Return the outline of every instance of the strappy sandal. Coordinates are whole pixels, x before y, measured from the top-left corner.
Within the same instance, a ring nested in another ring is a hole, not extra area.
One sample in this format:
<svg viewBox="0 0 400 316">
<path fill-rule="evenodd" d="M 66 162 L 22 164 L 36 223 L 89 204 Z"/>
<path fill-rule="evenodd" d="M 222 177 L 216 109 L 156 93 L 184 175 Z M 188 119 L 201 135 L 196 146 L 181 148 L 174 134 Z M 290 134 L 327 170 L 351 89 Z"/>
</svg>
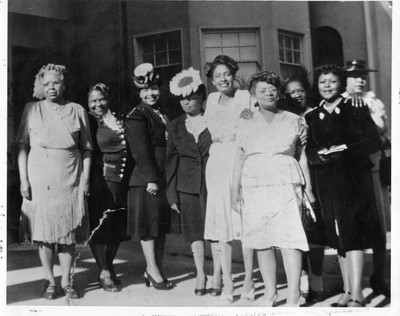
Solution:
<svg viewBox="0 0 400 316">
<path fill-rule="evenodd" d="M 67 296 L 71 299 L 78 299 L 80 297 L 78 292 L 69 284 L 67 285 L 61 289 L 62 296 L 63 295 L 69 295 Z"/>
<path fill-rule="evenodd" d="M 52 300 L 56 298 L 57 295 L 56 290 L 56 285 L 52 285 L 49 280 L 46 280 L 44 285 L 43 288 L 43 297 L 46 299 Z"/>
</svg>

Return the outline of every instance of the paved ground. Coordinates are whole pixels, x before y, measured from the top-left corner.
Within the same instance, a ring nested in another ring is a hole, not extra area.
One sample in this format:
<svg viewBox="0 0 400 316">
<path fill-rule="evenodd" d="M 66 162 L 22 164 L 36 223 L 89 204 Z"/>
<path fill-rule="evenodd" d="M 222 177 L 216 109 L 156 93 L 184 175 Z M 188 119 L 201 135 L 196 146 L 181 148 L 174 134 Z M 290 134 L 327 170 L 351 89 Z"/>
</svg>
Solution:
<svg viewBox="0 0 400 316">
<path fill-rule="evenodd" d="M 233 273 L 235 288 L 233 304 L 222 304 L 219 299 L 207 294 L 201 297 L 195 296 L 193 292 L 195 285 L 195 271 L 189 245 L 182 242 L 180 237 L 176 235 L 169 235 L 167 241 L 164 269 L 168 278 L 175 283 L 174 289 L 169 291 L 161 291 L 145 287 L 142 278 L 145 267 L 144 259 L 138 239 L 123 243 L 117 256 L 115 263 L 116 270 L 123 283 L 123 291 L 116 293 L 108 293 L 99 288 L 97 282 L 97 269 L 89 248 L 84 248 L 75 270 L 74 283 L 77 290 L 82 294 L 82 299 L 68 301 L 63 296 L 51 301 L 42 298 L 43 273 L 35 247 L 30 245 L 12 245 L 7 248 L 7 291 L 6 295 L 7 311 L 20 311 L 11 315 L 23 315 L 18 307 L 24 307 L 21 311 L 36 310 L 52 310 L 51 307 L 65 307 L 69 306 L 94 307 L 114 306 L 123 307 L 139 307 L 134 309 L 128 309 L 135 314 L 141 314 L 150 310 L 153 315 L 168 315 L 180 312 L 184 315 L 200 314 L 211 311 L 215 307 L 231 307 L 227 310 L 237 315 L 242 313 L 264 311 L 260 306 L 263 289 L 261 275 L 256 265 L 254 272 L 254 278 L 256 289 L 256 298 L 254 302 L 246 303 L 240 302 L 241 285 L 243 281 L 243 267 L 239 242 L 234 244 L 233 263 Z M 338 264 L 334 264 L 337 255 L 331 250 L 327 248 L 324 265 L 324 285 L 326 292 L 326 300 L 309 307 L 328 307 L 331 303 L 336 301 L 342 288 L 341 278 Z M 368 307 L 384 307 L 380 309 L 373 309 L 375 314 L 387 314 L 390 309 L 390 300 L 381 295 L 373 297 L 369 282 L 369 277 L 372 272 L 372 254 L 367 251 L 365 258 L 365 271 L 363 280 L 364 294 L 366 298 Z M 278 299 L 277 308 L 285 303 L 287 286 L 284 274 L 282 260 L 278 254 Z M 209 249 L 207 249 L 206 271 L 208 276 L 208 282 L 207 287 L 211 287 L 212 263 Z M 391 255 L 389 234 L 387 269 L 387 281 L 391 280 L 389 276 Z M 55 274 L 60 282 L 60 268 L 56 259 Z M 189 309 L 169 309 L 164 307 L 192 307 Z M 321 314 L 322 308 L 312 314 Z M 302 312 L 314 310 L 301 308 Z M 76 250 L 82 250 L 82 244 Z M 281 307 L 280 311 L 288 310 Z M 254 313 L 245 315 L 259 315 Z M 158 310 L 154 307 L 163 307 Z M 276 315 L 278 310 L 274 309 Z"/>
</svg>

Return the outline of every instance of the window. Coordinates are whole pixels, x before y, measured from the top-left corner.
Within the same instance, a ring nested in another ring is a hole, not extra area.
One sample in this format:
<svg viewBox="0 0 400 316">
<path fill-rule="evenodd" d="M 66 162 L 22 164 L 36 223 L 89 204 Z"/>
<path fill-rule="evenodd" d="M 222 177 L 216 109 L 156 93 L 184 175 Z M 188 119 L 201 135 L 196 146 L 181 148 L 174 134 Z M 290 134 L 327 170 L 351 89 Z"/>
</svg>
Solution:
<svg viewBox="0 0 400 316">
<path fill-rule="evenodd" d="M 245 29 L 241 30 L 203 30 L 203 39 L 205 58 L 206 63 L 212 62 L 216 56 L 223 54 L 233 58 L 239 65 L 239 70 L 236 76 L 243 83 L 240 88 L 245 88 L 243 84 L 246 84 L 250 75 L 260 70 L 259 38 L 258 31 L 254 29 Z M 216 91 L 209 80 L 208 84 L 209 92 Z"/>
<path fill-rule="evenodd" d="M 284 78 L 297 73 L 301 69 L 302 59 L 302 36 L 297 34 L 282 31 L 278 31 L 279 47 L 279 56 L 281 76 Z"/>
</svg>

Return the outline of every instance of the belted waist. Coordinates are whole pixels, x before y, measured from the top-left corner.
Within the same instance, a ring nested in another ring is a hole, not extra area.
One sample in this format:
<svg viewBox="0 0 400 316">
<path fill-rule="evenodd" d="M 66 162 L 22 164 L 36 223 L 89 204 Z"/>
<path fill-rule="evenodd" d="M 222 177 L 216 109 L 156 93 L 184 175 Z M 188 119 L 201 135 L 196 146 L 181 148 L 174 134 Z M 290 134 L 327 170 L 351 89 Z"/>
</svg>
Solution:
<svg viewBox="0 0 400 316">
<path fill-rule="evenodd" d="M 219 138 L 213 139 L 212 142 L 215 143 L 233 142 L 237 141 L 235 137 L 221 137 Z"/>
</svg>

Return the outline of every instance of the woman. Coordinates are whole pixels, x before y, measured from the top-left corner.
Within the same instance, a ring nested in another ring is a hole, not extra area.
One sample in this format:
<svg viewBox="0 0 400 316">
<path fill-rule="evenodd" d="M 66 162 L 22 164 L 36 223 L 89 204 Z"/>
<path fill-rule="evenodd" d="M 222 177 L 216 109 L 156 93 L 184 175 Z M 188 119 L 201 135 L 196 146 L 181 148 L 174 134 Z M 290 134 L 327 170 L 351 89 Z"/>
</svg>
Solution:
<svg viewBox="0 0 400 316">
<path fill-rule="evenodd" d="M 210 156 L 206 170 L 206 179 L 208 194 L 205 229 L 205 238 L 212 241 L 211 245 L 214 258 L 219 254 L 223 275 L 224 290 L 221 299 L 229 302 L 233 302 L 233 282 L 231 276 L 231 264 L 232 252 L 231 241 L 235 239 L 241 239 L 241 217 L 231 210 L 230 191 L 229 186 L 234 162 L 236 126 L 240 116 L 249 119 L 253 116 L 250 110 L 254 110 L 249 93 L 242 90 L 237 90 L 234 86 L 235 75 L 239 68 L 236 62 L 228 56 L 221 55 L 216 57 L 212 63 L 206 65 L 206 76 L 210 78 L 218 91 L 208 96 L 205 114 L 208 128 L 211 134 L 212 142 L 210 149 Z M 254 285 L 252 280 L 253 250 L 243 248 L 243 254 L 245 266 L 245 276 L 242 293 L 242 298 L 248 298 L 253 299 Z M 214 268 L 212 295 L 221 293 L 221 274 Z"/>
<path fill-rule="evenodd" d="M 272 307 L 277 301 L 275 248 L 281 248 L 288 284 L 288 296 L 286 306 L 299 306 L 301 301 L 300 285 L 301 263 L 301 251 L 308 251 L 308 246 L 299 211 L 302 198 L 302 187 L 306 183 L 305 189 L 309 197 L 313 201 L 306 158 L 301 146 L 299 132 L 303 121 L 296 115 L 276 108 L 279 97 L 280 80 L 276 73 L 265 71 L 253 75 L 250 81 L 249 90 L 257 101 L 260 111 L 254 115 L 253 120 L 242 121 L 237 133 L 237 146 L 232 185 L 232 204 L 235 211 L 241 212 L 243 220 L 243 235 L 242 240 L 245 248 L 252 248 L 257 250 L 257 256 L 265 287 L 263 305 Z M 295 157 L 299 150 L 301 169 Z M 303 172 L 307 181 L 303 178 Z"/>
<path fill-rule="evenodd" d="M 100 227 L 91 238 L 90 247 L 100 271 L 98 279 L 100 287 L 109 292 L 117 292 L 121 290 L 118 286 L 122 283 L 117 278 L 113 266 L 113 262 L 121 242 L 130 239 L 126 234 L 126 203 L 127 179 L 126 175 L 129 171 L 130 161 L 127 151 L 124 127 L 122 121 L 117 119 L 115 115 L 109 108 L 109 88 L 101 82 L 90 87 L 88 94 L 89 116 L 90 126 L 93 144 L 91 182 L 90 180 L 91 194 L 88 199 L 90 224 L 92 232 L 98 225 L 104 211 L 109 210 L 117 211 L 108 214 Z"/>
<path fill-rule="evenodd" d="M 324 250 L 324 246 L 327 242 L 321 213 L 319 203 L 315 203 L 314 210 L 316 217 L 316 224 L 313 230 L 306 231 L 307 240 L 311 251 L 302 253 L 303 257 L 301 284 L 300 287 L 303 293 L 307 293 L 306 300 L 308 302 L 315 303 L 324 300 L 322 273 L 323 273 Z M 281 91 L 292 100 L 293 108 L 287 110 L 299 115 L 303 118 L 309 112 L 313 110 L 308 103 L 309 86 L 308 81 L 299 77 L 290 77 L 284 80 Z M 312 168 L 310 168 L 310 175 L 312 187 L 314 187 Z M 308 271 L 308 260 L 310 265 L 310 271 Z"/>
<path fill-rule="evenodd" d="M 343 70 L 335 65 L 324 65 L 316 68 L 314 73 L 319 92 L 323 100 L 318 108 L 306 115 L 306 119 L 310 128 L 308 142 L 306 150 L 310 164 L 314 165 L 315 183 L 316 189 L 321 205 L 329 246 L 338 250 L 339 260 L 344 286 L 344 291 L 337 303 L 332 304 L 333 307 L 356 307 L 365 306 L 361 285 L 363 262 L 363 250 L 371 247 L 373 239 L 379 235 L 379 219 L 375 203 L 375 197 L 369 168 L 373 166 L 368 155 L 379 150 L 380 146 L 379 134 L 371 117 L 366 107 L 354 107 L 346 105 L 340 94 L 340 88 L 346 84 L 343 78 Z"/>
<path fill-rule="evenodd" d="M 155 73 L 151 64 L 145 63 L 136 67 L 134 71 L 134 82 L 142 102 L 134 108 L 127 116 L 126 122 L 127 136 L 135 164 L 129 183 L 128 202 L 128 234 L 140 237 L 141 243 L 147 266 L 144 276 L 146 286 L 153 284 L 154 288 L 160 290 L 168 290 L 172 288 L 172 284 L 163 276 L 162 265 L 165 241 L 165 234 L 169 232 L 170 220 L 170 210 L 166 195 L 165 165 L 166 145 L 166 117 L 161 113 L 157 102 L 160 96 L 159 86 L 160 82 L 159 76 Z"/>
<path fill-rule="evenodd" d="M 64 75 L 66 71 L 65 66 L 49 64 L 42 67 L 36 77 L 33 96 L 41 101 L 28 103 L 25 107 L 17 138 L 19 145 L 19 153 L 18 160 L 21 184 L 21 192 L 23 199 L 22 211 L 31 239 L 37 242 L 39 255 L 46 277 L 43 292 L 44 299 L 55 299 L 57 295 L 55 278 L 53 272 L 53 256 L 56 247 L 62 271 L 61 282 L 61 293 L 66 294 L 71 298 L 79 298 L 79 293 L 71 286 L 70 273 L 75 247 L 77 241 L 76 230 L 79 226 L 85 224 L 86 207 L 85 198 L 89 193 L 89 179 L 92 147 L 87 113 L 80 105 L 66 100 L 63 96 L 65 88 Z"/>
<path fill-rule="evenodd" d="M 184 239 L 191 243 L 191 247 L 197 272 L 195 294 L 200 296 L 205 294 L 207 278 L 204 269 L 205 252 L 204 235 L 204 228 L 206 209 L 207 193 L 205 181 L 205 170 L 209 154 L 209 150 L 211 143 L 211 136 L 207 128 L 202 105 L 206 98 L 206 89 L 201 80 L 199 72 L 190 68 L 176 75 L 170 83 L 170 89 L 172 94 L 179 97 L 181 106 L 185 113 L 167 124 L 168 133 L 166 167 L 167 189 L 167 197 L 172 209 L 180 215 L 180 226 Z"/>
</svg>

